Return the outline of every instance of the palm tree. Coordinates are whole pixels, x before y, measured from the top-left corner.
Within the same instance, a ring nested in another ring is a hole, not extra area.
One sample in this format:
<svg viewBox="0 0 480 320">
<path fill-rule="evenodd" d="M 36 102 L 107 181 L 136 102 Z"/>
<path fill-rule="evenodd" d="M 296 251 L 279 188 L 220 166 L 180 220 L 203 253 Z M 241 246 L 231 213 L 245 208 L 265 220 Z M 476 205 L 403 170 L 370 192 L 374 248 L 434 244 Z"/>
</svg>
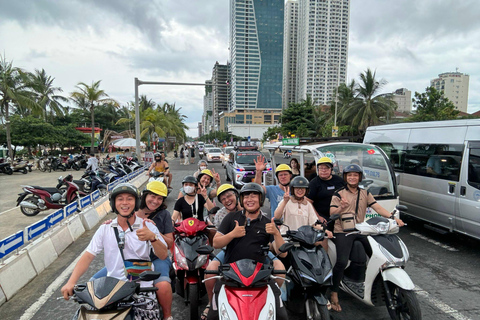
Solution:
<svg viewBox="0 0 480 320">
<path fill-rule="evenodd" d="M 47 75 L 44 69 L 40 70 L 36 69 L 34 74 L 29 74 L 29 78 L 30 82 L 29 85 L 33 91 L 33 93 L 38 104 L 42 107 L 44 120 L 46 121 L 47 117 L 47 112 L 50 111 L 50 116 L 53 117 L 53 112 L 57 115 L 63 115 L 64 107 L 60 102 L 68 102 L 68 99 L 60 95 L 57 95 L 56 92 L 62 92 L 62 89 L 59 87 L 53 87 L 53 81 L 56 79 Z"/>
<path fill-rule="evenodd" d="M 368 126 L 374 125 L 379 123 L 379 117 L 392 114 L 397 107 L 397 103 L 392 100 L 391 96 L 383 96 L 378 94 L 381 89 L 387 82 L 383 79 L 378 82 L 375 78 L 376 72 L 372 72 L 369 68 L 364 73 L 360 74 L 360 83 L 358 83 L 355 89 L 355 99 L 348 104 L 342 106 L 342 118 L 345 122 L 350 120 L 352 125 L 358 127 L 359 131 L 364 132 Z"/>
<path fill-rule="evenodd" d="M 6 129 L 7 146 L 11 160 L 13 161 L 13 156 L 11 143 L 10 110 L 11 107 L 18 106 L 22 108 L 33 110 L 39 110 L 40 106 L 36 103 L 28 89 L 27 82 L 28 82 L 27 75 L 19 68 L 13 67 L 13 62 L 7 62 L 5 58 L 0 56 L 0 111 L 4 121 Z"/>
<path fill-rule="evenodd" d="M 78 91 L 74 91 L 71 95 L 72 100 L 80 107 L 89 110 L 91 115 L 91 125 L 92 131 L 90 153 L 94 153 L 95 128 L 94 111 L 95 107 L 101 104 L 110 104 L 115 106 L 119 105 L 117 101 L 110 98 L 103 90 L 99 89 L 101 80 L 96 82 L 92 82 L 92 85 L 90 86 L 82 82 L 78 83 L 76 87 Z"/>
</svg>

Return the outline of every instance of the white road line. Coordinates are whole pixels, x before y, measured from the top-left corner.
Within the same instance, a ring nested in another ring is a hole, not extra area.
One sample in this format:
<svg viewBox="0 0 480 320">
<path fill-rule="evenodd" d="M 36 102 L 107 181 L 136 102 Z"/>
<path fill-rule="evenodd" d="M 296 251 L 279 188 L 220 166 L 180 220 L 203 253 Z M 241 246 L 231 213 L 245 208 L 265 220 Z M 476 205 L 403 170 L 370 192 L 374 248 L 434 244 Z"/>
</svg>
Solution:
<svg viewBox="0 0 480 320">
<path fill-rule="evenodd" d="M 417 237 L 442 248 L 452 252 L 456 252 L 460 250 L 457 249 L 452 247 L 437 241 L 429 238 L 423 235 L 416 233 L 410 233 L 410 235 Z"/>
<path fill-rule="evenodd" d="M 30 320 L 36 313 L 55 292 L 65 281 L 71 274 L 76 264 L 85 251 L 83 251 L 62 273 L 58 276 L 56 280 L 51 283 L 37 301 L 30 306 L 24 313 L 20 319 L 21 320 Z"/>
<path fill-rule="evenodd" d="M 9 212 L 15 209 L 17 209 L 17 207 L 13 207 L 13 208 L 6 210 L 0 213 L 1 216 L 3 214 Z"/>
<path fill-rule="evenodd" d="M 430 294 L 424 290 L 417 286 L 415 286 L 415 290 L 416 294 L 417 294 L 424 297 L 427 301 L 446 314 L 447 314 L 457 320 L 472 320 L 466 316 L 465 316 L 459 312 L 460 311 L 454 309 L 446 304 L 430 296 Z"/>
</svg>

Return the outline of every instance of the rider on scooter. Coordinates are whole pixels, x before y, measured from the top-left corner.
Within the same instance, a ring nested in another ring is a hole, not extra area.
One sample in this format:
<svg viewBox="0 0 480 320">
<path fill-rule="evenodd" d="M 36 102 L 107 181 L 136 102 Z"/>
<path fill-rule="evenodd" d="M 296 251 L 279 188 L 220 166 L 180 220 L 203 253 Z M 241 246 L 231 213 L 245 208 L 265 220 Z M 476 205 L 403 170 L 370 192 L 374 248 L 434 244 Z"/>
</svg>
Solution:
<svg viewBox="0 0 480 320">
<path fill-rule="evenodd" d="M 142 219 L 134 214 L 139 206 L 138 190 L 129 183 L 122 183 L 115 187 L 110 195 L 110 202 L 112 210 L 117 214 L 117 218 L 113 220 L 111 224 L 104 224 L 99 227 L 86 250 L 77 263 L 67 283 L 62 287 L 61 292 L 67 301 L 73 294 L 73 290 L 80 277 L 84 274 L 95 257 L 104 250 L 104 262 L 107 269 L 107 275 L 124 281 L 129 281 L 125 272 L 125 262 L 124 257 L 128 260 L 133 259 L 145 261 L 150 261 L 150 253 L 152 249 L 159 259 L 166 259 L 168 252 L 166 243 L 156 227 L 152 223 Z M 119 242 L 115 233 L 118 233 L 121 240 L 124 236 L 124 242 L 130 245 L 124 245 L 123 251 L 123 258 L 119 246 Z"/>
<path fill-rule="evenodd" d="M 163 172 L 165 176 L 166 184 L 169 189 L 171 188 L 172 176 L 169 170 L 169 165 L 167 161 L 165 159 L 165 155 L 164 153 L 157 152 L 154 156 L 154 161 L 149 168 L 146 174 L 149 175 L 152 170 L 154 170 L 158 172 Z"/>
<path fill-rule="evenodd" d="M 338 189 L 333 195 L 330 207 L 330 215 L 338 214 L 342 215 L 346 213 L 355 213 L 355 222 L 359 223 L 364 221 L 367 207 L 370 207 L 383 217 L 395 219 L 399 226 L 404 226 L 402 219 L 396 218 L 379 204 L 368 190 L 359 187 L 359 183 L 362 181 L 363 169 L 357 164 L 349 164 L 343 171 L 343 178 L 348 186 Z M 366 236 L 358 234 L 350 233 L 347 238 L 347 232 L 343 231 L 340 218 L 335 222 L 334 231 L 335 238 L 333 240 L 336 246 L 337 260 L 333 270 L 333 286 L 330 300 L 334 311 L 340 312 L 342 310 L 339 303 L 338 294 L 339 286 L 349 259 L 352 247 L 355 240 L 359 240 L 363 245 L 367 254 L 371 256 L 371 249 L 368 243 Z"/>
</svg>

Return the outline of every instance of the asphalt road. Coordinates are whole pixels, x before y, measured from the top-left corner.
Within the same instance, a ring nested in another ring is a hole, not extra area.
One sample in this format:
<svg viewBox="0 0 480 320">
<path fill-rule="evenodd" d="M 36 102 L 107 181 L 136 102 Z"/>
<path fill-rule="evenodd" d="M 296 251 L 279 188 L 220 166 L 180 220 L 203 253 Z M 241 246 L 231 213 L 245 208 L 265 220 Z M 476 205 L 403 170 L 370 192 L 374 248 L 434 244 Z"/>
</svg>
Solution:
<svg viewBox="0 0 480 320">
<path fill-rule="evenodd" d="M 408 225 L 402 228 L 399 235 L 410 249 L 410 260 L 405 269 L 417 287 L 416 291 L 422 309 L 423 319 L 430 320 L 441 320 L 454 319 L 459 320 L 480 319 L 480 309 L 476 301 L 480 301 L 480 258 L 479 241 L 453 234 L 447 235 L 440 235 L 424 228 L 420 221 L 406 218 Z M 53 265 L 48 268 L 12 299 L 0 307 L 0 319 L 70 319 L 78 306 L 74 302 L 55 299 L 60 296 L 60 289 L 66 281 L 71 272 L 72 263 L 84 250 L 93 234 L 93 230 L 85 234 L 67 249 Z M 332 319 L 380 319 L 389 319 L 385 306 L 370 307 L 341 292 L 340 297 L 343 309 L 342 313 L 332 313 Z M 173 188 L 178 191 L 182 177 L 196 170 L 196 165 L 180 166 L 178 160 L 171 160 L 170 166 L 174 175 Z M 187 313 L 183 299 L 174 294 L 173 313 L 175 319 L 186 319 Z M 103 266 L 103 260 L 99 256 L 81 280 L 86 280 Z M 177 195 L 176 191 L 167 199 L 168 209 L 173 210 L 174 200 Z M 222 176 L 222 182 L 224 182 L 224 171 L 219 164 L 211 164 Z M 289 319 L 303 319 L 302 315 L 290 312 Z M 206 303 L 204 297 L 201 311 Z M 279 158 L 280 162 L 286 162 Z M 267 201 L 265 208 L 269 206 Z"/>
</svg>

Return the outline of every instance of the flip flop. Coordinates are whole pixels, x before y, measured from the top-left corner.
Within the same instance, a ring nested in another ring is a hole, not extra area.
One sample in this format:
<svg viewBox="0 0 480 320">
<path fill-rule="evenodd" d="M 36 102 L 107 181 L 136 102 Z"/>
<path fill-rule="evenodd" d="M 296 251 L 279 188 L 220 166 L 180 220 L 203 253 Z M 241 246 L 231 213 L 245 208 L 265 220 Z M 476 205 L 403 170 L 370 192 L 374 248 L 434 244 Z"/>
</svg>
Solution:
<svg viewBox="0 0 480 320">
<path fill-rule="evenodd" d="M 208 315 L 210 307 L 212 306 L 208 305 L 207 305 L 201 315 L 200 319 L 203 320 L 207 320 Z"/>
</svg>

